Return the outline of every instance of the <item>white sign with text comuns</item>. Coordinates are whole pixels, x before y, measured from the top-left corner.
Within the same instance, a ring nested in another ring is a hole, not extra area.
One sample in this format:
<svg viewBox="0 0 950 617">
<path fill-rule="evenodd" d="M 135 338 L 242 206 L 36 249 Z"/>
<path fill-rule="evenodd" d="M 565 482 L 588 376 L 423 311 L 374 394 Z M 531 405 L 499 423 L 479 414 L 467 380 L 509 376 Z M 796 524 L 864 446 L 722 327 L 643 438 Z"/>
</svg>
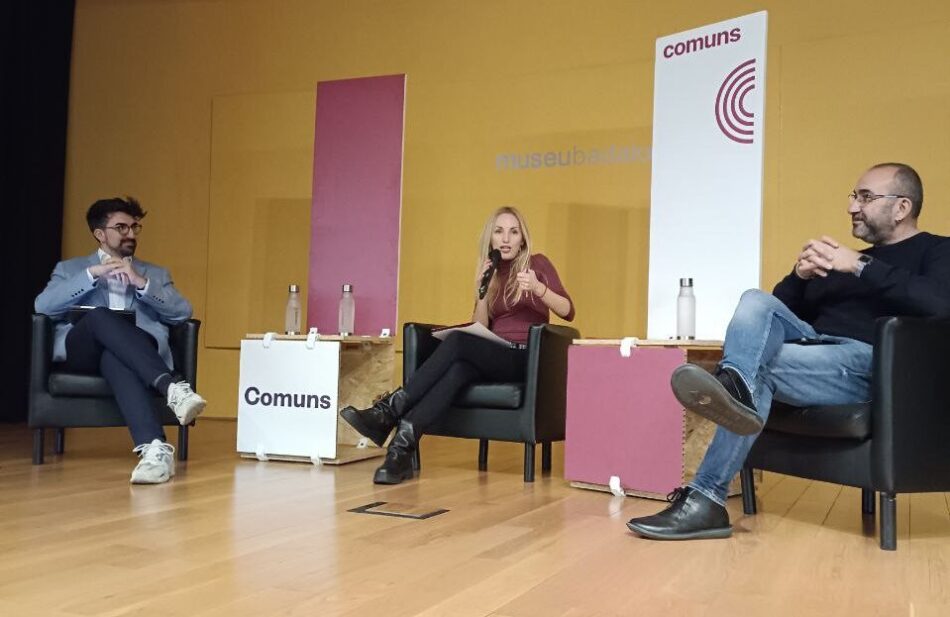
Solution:
<svg viewBox="0 0 950 617">
<path fill-rule="evenodd" d="M 336 458 L 340 347 L 340 342 L 316 341 L 309 346 L 306 340 L 274 340 L 265 345 L 264 340 L 243 340 L 241 344 L 237 439 L 237 452 L 253 454 L 261 458 L 266 455 L 311 458 Z"/>
<path fill-rule="evenodd" d="M 764 11 L 656 39 L 651 201 L 648 318 L 648 338 L 665 339 L 676 335 L 677 298 L 680 278 L 693 278 L 696 301 L 696 337 L 700 339 L 722 339 L 743 290 L 760 286 L 762 189 L 767 15 Z"/>
</svg>

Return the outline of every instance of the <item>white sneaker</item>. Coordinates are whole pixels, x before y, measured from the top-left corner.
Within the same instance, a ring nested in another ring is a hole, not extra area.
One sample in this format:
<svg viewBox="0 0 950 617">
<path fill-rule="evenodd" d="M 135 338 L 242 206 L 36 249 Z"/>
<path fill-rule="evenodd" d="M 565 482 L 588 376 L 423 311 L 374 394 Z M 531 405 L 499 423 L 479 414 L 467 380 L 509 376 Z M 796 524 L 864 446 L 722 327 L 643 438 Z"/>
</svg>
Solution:
<svg viewBox="0 0 950 617">
<path fill-rule="evenodd" d="M 181 425 L 187 425 L 194 421 L 202 412 L 206 405 L 206 401 L 199 395 L 193 391 L 189 383 L 185 381 L 169 384 L 167 395 L 167 403 L 178 419 Z"/>
<path fill-rule="evenodd" d="M 131 477 L 131 484 L 155 484 L 167 482 L 175 474 L 174 447 L 155 438 L 151 443 L 138 445 L 132 450 L 142 458 L 133 471 Z"/>
</svg>

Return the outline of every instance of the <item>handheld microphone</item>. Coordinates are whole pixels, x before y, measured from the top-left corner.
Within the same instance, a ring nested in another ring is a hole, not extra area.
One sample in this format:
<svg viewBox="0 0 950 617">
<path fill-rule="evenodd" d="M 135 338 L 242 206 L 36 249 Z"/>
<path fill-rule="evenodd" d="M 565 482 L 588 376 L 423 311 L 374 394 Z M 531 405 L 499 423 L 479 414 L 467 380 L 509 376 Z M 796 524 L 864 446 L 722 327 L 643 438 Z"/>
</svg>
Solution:
<svg viewBox="0 0 950 617">
<path fill-rule="evenodd" d="M 493 249 L 489 252 L 488 257 L 491 262 L 490 266 L 483 275 L 481 281 L 478 292 L 479 299 L 483 299 L 487 292 L 490 281 L 501 260 L 501 252 L 497 249 Z"/>
</svg>

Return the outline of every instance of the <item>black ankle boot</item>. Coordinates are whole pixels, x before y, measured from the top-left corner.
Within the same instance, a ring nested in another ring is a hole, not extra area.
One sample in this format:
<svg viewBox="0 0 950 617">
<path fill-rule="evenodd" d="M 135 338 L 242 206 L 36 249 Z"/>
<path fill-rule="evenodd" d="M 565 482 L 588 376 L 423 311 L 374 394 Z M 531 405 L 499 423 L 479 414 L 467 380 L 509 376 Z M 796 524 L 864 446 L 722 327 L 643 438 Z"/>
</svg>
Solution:
<svg viewBox="0 0 950 617">
<path fill-rule="evenodd" d="M 408 400 L 408 396 L 402 388 L 398 388 L 391 393 L 385 394 L 369 408 L 361 410 L 348 406 L 341 411 L 341 416 L 357 431 L 374 442 L 377 446 L 382 447 L 395 425 L 406 411 Z"/>
<path fill-rule="evenodd" d="M 413 477 L 413 455 L 418 445 L 418 438 L 415 434 L 412 424 L 405 420 L 401 420 L 393 438 L 389 445 L 385 461 L 375 472 L 373 481 L 377 484 L 398 484 Z"/>
<path fill-rule="evenodd" d="M 656 539 L 675 540 L 721 538 L 729 537 L 732 530 L 725 507 L 717 503 L 692 487 L 676 488 L 667 498 L 672 504 L 661 512 L 655 515 L 630 519 L 627 524 L 629 529 L 645 537 Z"/>
<path fill-rule="evenodd" d="M 760 432 L 765 423 L 755 410 L 752 397 L 741 378 L 730 369 L 721 367 L 715 376 L 695 364 L 683 364 L 674 371 L 671 378 L 671 385 L 674 395 L 685 408 L 739 435 L 750 435 Z"/>
</svg>

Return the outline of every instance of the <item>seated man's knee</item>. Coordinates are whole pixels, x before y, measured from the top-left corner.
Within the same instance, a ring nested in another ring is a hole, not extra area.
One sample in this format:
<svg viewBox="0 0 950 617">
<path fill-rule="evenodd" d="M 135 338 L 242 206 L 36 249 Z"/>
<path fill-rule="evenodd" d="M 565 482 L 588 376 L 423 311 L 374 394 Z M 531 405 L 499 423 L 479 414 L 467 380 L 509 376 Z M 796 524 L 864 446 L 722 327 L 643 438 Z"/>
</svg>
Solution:
<svg viewBox="0 0 950 617">
<path fill-rule="evenodd" d="M 94 322 L 104 322 L 115 318 L 116 316 L 109 308 L 103 307 L 97 307 L 88 312 L 82 319 L 88 319 Z"/>
<path fill-rule="evenodd" d="M 736 312 L 743 311 L 772 310 L 780 302 L 776 297 L 769 293 L 758 289 L 749 289 L 742 293 Z"/>
<path fill-rule="evenodd" d="M 740 303 L 755 302 L 759 302 L 766 301 L 767 298 L 772 298 L 772 295 L 760 289 L 753 288 L 745 290 L 740 297 Z"/>
</svg>

